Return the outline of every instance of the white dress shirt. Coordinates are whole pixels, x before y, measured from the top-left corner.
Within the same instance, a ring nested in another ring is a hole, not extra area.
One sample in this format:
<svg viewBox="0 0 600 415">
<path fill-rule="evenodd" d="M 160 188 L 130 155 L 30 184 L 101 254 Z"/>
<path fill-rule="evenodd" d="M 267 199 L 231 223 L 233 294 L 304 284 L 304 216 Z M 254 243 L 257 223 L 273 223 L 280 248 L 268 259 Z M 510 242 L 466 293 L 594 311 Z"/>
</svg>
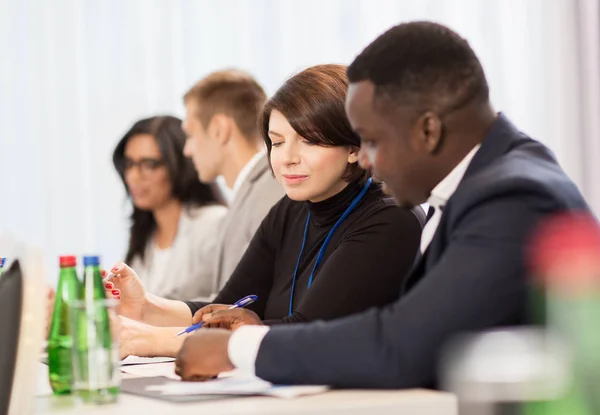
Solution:
<svg viewBox="0 0 600 415">
<path fill-rule="evenodd" d="M 264 154 L 265 154 L 265 151 L 260 151 L 254 155 L 246 164 L 239 173 L 235 180 L 234 184 L 229 193 L 229 205 L 233 201 L 236 195 L 250 173 Z"/>
<path fill-rule="evenodd" d="M 438 183 L 432 191 L 427 201 L 430 207 L 434 209 L 434 214 L 427 222 L 424 227 L 422 232 L 420 245 L 421 253 L 424 253 L 433 238 L 439 224 L 445 205 L 456 190 L 473 158 L 480 147 L 478 143 L 461 161 L 443 180 Z"/>
<path fill-rule="evenodd" d="M 444 206 L 456 190 L 474 156 L 481 145 L 477 144 L 462 160 L 432 191 L 427 203 L 435 209 L 434 215 L 429 219 L 424 228 L 421 239 L 421 250 L 423 253 L 431 241 L 440 222 Z M 270 329 L 268 326 L 244 326 L 233 332 L 228 343 L 228 352 L 229 358 L 233 365 L 241 371 L 254 375 L 257 355 L 262 341 Z"/>
</svg>

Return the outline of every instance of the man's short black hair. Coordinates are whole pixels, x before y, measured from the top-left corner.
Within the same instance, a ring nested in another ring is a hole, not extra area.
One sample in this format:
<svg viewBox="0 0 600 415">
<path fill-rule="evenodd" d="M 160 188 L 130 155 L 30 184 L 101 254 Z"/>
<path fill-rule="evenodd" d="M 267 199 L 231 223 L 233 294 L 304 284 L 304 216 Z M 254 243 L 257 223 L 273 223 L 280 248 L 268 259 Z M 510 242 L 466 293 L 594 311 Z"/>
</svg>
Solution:
<svg viewBox="0 0 600 415">
<path fill-rule="evenodd" d="M 431 110 L 442 114 L 462 107 L 475 100 L 487 101 L 489 97 L 489 90 L 482 66 L 467 41 L 450 29 L 442 25 L 430 22 L 412 22 L 396 25 L 381 35 L 363 50 L 349 67 L 347 73 L 351 83 L 369 80 L 376 86 L 375 97 L 376 101 L 383 99 L 388 103 L 394 105 L 411 105 L 418 111 Z"/>
</svg>

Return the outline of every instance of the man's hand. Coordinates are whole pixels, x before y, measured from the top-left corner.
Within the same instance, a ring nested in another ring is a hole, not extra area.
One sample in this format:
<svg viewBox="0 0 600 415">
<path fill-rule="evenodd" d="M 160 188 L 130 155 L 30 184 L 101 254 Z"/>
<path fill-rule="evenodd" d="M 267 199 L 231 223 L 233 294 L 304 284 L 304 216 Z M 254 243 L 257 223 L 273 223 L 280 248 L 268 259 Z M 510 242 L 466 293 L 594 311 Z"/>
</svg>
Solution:
<svg viewBox="0 0 600 415">
<path fill-rule="evenodd" d="M 200 329 L 186 339 L 178 354 L 175 365 L 176 374 L 186 381 L 202 381 L 215 377 L 221 372 L 234 370 L 234 366 L 229 359 L 228 352 L 228 343 L 232 333 L 230 331 L 219 329 Z"/>
<path fill-rule="evenodd" d="M 192 323 L 195 324 L 202 321 L 204 328 L 221 328 L 234 331 L 244 325 L 264 325 L 258 315 L 250 310 L 241 308 L 231 309 L 227 305 L 213 304 L 204 307 L 196 312 L 192 319 Z"/>
</svg>

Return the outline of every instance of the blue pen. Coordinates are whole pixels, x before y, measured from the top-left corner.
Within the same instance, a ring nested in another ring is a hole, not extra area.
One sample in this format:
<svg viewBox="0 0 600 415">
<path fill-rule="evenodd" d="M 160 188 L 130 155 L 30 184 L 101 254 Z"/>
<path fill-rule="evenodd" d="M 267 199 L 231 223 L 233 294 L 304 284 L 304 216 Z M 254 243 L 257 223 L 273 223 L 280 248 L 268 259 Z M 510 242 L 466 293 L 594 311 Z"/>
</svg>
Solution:
<svg viewBox="0 0 600 415">
<path fill-rule="evenodd" d="M 246 306 L 256 301 L 259 298 L 255 295 L 249 295 L 239 300 L 228 308 L 229 310 L 237 308 L 241 308 Z M 202 326 L 202 322 L 193 325 L 183 330 L 176 334 L 177 337 L 183 334 L 189 333 L 194 331 Z"/>
</svg>

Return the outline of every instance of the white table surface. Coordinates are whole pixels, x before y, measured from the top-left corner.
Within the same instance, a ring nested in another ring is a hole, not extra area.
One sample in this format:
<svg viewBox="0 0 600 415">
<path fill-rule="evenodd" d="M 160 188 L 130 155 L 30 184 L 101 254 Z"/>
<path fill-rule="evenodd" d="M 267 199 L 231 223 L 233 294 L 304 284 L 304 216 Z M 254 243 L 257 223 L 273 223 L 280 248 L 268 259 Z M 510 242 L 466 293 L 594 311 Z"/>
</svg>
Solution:
<svg viewBox="0 0 600 415">
<path fill-rule="evenodd" d="M 174 403 L 121 393 L 118 403 L 99 406 L 88 406 L 75 402 L 72 397 L 56 397 L 49 395 L 49 387 L 47 379 L 47 366 L 40 364 L 38 375 L 38 393 L 33 406 L 33 414 L 73 414 L 148 415 L 153 414 L 198 415 L 207 414 L 211 415 L 232 414 L 257 415 L 294 414 L 317 414 L 321 415 L 338 414 L 354 415 L 393 414 L 422 415 L 458 415 L 456 396 L 448 393 L 418 389 L 412 390 L 384 391 L 362 390 L 342 390 L 332 391 L 322 394 L 291 399 L 284 399 L 269 397 L 253 397 L 237 398 L 215 401 L 188 403 Z"/>
</svg>

